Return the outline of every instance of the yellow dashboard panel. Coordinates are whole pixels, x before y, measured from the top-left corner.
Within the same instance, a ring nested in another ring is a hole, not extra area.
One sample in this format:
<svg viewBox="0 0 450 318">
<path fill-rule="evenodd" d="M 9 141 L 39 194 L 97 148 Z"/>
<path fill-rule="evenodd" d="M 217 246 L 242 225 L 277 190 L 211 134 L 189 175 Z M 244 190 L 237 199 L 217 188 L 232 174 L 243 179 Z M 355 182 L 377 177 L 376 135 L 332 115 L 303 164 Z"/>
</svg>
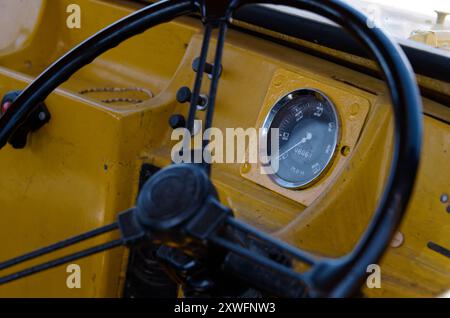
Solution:
<svg viewBox="0 0 450 318">
<path fill-rule="evenodd" d="M 355 146 L 359 138 L 369 110 L 369 98 L 373 100 L 375 97 L 363 91 L 359 97 L 355 92 L 349 93 L 343 88 L 325 84 L 329 79 L 313 79 L 282 69 L 278 69 L 275 73 L 268 89 L 267 94 L 254 127 L 262 127 L 265 119 L 273 106 L 281 97 L 291 92 L 301 88 L 312 88 L 321 92 L 330 98 L 337 109 L 337 112 L 340 119 L 340 134 L 333 161 L 325 174 L 314 184 L 304 189 L 296 190 L 286 189 L 275 183 L 268 175 L 260 173 L 261 169 L 261 163 L 252 164 L 248 163 L 243 164 L 241 171 L 242 176 L 258 184 L 266 187 L 282 195 L 308 206 L 318 198 L 324 191 L 326 187 L 331 185 L 336 175 L 340 173 L 342 169 L 345 165 L 351 152 Z"/>
</svg>

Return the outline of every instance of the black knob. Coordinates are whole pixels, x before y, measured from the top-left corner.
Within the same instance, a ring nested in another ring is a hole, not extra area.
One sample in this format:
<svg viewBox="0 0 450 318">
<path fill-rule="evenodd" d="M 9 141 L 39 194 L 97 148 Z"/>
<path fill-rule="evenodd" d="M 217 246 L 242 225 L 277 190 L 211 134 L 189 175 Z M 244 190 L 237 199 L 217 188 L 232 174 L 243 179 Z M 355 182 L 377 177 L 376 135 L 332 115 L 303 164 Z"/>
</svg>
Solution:
<svg viewBox="0 0 450 318">
<path fill-rule="evenodd" d="M 179 103 L 183 103 L 190 102 L 191 100 L 192 93 L 189 87 L 184 86 L 179 89 L 177 93 L 176 98 Z"/>
<path fill-rule="evenodd" d="M 14 90 L 16 91 L 11 91 L 7 93 L 4 96 L 1 102 L 0 117 L 7 111 L 14 101 L 20 95 L 21 91 L 19 90 Z"/>
<path fill-rule="evenodd" d="M 184 128 L 186 125 L 186 121 L 183 115 L 179 114 L 175 114 L 170 117 L 169 122 L 170 127 L 174 129 L 180 128 Z"/>
<path fill-rule="evenodd" d="M 184 86 L 179 89 L 177 93 L 176 98 L 178 103 L 184 103 L 191 102 L 192 94 L 192 93 L 189 87 Z M 208 97 L 205 95 L 201 94 L 198 98 L 198 105 L 200 110 L 205 110 L 207 106 L 208 102 Z"/>
</svg>

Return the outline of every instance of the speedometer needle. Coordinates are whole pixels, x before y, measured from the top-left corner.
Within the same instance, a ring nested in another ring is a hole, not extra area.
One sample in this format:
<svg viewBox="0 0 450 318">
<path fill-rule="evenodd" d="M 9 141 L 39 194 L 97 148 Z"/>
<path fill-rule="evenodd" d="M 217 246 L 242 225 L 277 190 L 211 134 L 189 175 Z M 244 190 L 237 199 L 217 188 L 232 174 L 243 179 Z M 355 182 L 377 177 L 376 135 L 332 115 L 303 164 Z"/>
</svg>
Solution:
<svg viewBox="0 0 450 318">
<path fill-rule="evenodd" d="M 308 132 L 305 138 L 302 138 L 301 141 L 300 141 L 277 157 L 277 159 L 278 159 L 286 154 L 298 146 L 312 139 L 312 134 Z"/>
</svg>

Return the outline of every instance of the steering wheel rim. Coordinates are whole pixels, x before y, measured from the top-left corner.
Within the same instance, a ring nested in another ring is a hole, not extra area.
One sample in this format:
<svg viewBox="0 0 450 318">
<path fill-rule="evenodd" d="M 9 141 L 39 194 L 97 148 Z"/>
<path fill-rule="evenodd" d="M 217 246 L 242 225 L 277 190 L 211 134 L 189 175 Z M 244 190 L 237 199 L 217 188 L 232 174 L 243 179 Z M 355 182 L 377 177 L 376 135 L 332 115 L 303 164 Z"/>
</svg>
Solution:
<svg viewBox="0 0 450 318">
<path fill-rule="evenodd" d="M 318 285 L 325 286 L 324 291 L 332 297 L 344 297 L 352 294 L 364 278 L 367 265 L 377 262 L 387 247 L 406 210 L 413 188 L 419 163 L 422 140 L 421 98 L 412 68 L 402 50 L 382 30 L 368 27 L 366 17 L 355 9 L 339 0 L 317 1 L 313 0 L 257 1 L 229 1 L 234 10 L 249 4 L 281 4 L 312 12 L 325 17 L 342 26 L 357 38 L 371 53 L 383 73 L 389 88 L 395 119 L 393 156 L 388 180 L 374 216 L 367 230 L 353 251 L 340 259 L 322 261 L 316 269 L 310 279 Z M 123 19 L 93 36 L 69 52 L 45 71 L 26 88 L 0 120 L 0 147 L 3 147 L 14 132 L 24 121 L 38 103 L 43 101 L 50 93 L 77 71 L 94 60 L 98 56 L 129 38 L 157 25 L 183 15 L 190 14 L 204 7 L 210 1 L 204 0 L 168 0 L 155 3 Z"/>
</svg>

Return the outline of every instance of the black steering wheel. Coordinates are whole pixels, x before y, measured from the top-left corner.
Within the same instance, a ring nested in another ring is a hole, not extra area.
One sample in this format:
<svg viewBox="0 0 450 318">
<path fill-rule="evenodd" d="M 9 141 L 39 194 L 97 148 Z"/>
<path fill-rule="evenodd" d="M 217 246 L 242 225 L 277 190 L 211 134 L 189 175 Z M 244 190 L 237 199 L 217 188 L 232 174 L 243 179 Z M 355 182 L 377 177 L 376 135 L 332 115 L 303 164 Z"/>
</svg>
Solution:
<svg viewBox="0 0 450 318">
<path fill-rule="evenodd" d="M 269 0 L 265 1 L 237 0 L 168 0 L 158 2 L 140 10 L 99 32 L 72 50 L 47 69 L 22 92 L 0 120 L 0 147 L 4 146 L 26 121 L 35 108 L 55 89 L 83 66 L 91 62 L 98 56 L 129 38 L 159 24 L 183 15 L 199 13 L 205 28 L 204 37 L 187 125 L 191 130 L 199 98 L 211 34 L 214 27 L 219 29 L 205 128 L 210 128 L 212 121 L 226 31 L 233 13 L 245 5 L 261 3 L 286 5 L 321 15 L 340 25 L 347 30 L 368 49 L 383 73 L 389 89 L 395 119 L 394 144 L 390 174 L 375 214 L 367 230 L 353 251 L 339 259 L 319 259 L 273 238 L 236 220 L 231 211 L 220 204 L 209 176 L 210 167 L 191 164 L 173 165 L 160 171 L 146 183 L 142 190 L 136 207 L 119 215 L 116 223 L 46 247 L 0 264 L 0 270 L 79 242 L 105 232 L 119 228 L 122 235 L 121 239 L 99 246 L 1 278 L 0 285 L 82 257 L 90 255 L 122 244 L 131 245 L 147 240 L 172 247 L 199 261 L 211 270 L 231 273 L 247 284 L 279 296 L 320 296 L 343 297 L 354 295 L 364 281 L 367 266 L 378 261 L 387 247 L 405 212 L 414 184 L 421 151 L 422 131 L 421 99 L 413 71 L 404 53 L 381 29 L 368 27 L 366 17 L 355 9 L 339 0 Z M 274 259 L 267 250 L 286 256 L 288 260 L 298 260 L 310 266 L 308 271 L 301 274 L 292 269 L 291 262 Z M 175 198 L 167 192 L 167 187 L 190 190 Z M 249 275 L 248 269 L 255 267 L 265 275 Z M 256 244 L 242 244 L 242 236 Z"/>
</svg>

